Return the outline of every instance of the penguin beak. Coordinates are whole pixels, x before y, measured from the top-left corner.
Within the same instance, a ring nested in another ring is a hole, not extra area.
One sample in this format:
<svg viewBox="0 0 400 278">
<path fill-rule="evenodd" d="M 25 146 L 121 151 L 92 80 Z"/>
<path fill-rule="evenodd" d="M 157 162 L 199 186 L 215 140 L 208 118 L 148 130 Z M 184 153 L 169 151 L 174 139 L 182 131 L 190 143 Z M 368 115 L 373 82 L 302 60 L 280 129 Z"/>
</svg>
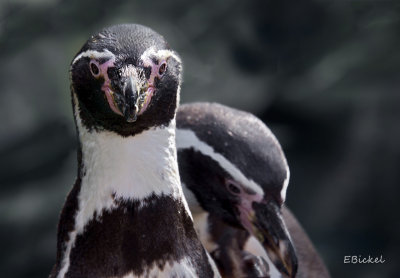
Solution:
<svg viewBox="0 0 400 278">
<path fill-rule="evenodd" d="M 106 96 L 109 103 L 111 109 L 116 113 L 124 117 L 127 122 L 136 122 L 137 116 L 143 114 L 148 108 L 155 90 L 154 86 L 148 82 L 143 82 L 143 80 L 138 80 L 135 75 L 129 75 L 124 77 L 123 78 L 118 93 L 114 93 L 111 89 L 106 90 Z"/>
<path fill-rule="evenodd" d="M 122 84 L 122 94 L 115 94 L 115 101 L 119 110 L 126 120 L 128 122 L 135 122 L 137 118 L 138 108 L 138 91 L 134 77 L 128 75 Z"/>
<path fill-rule="evenodd" d="M 145 79 L 142 68 L 138 68 L 132 65 L 128 65 L 121 70 L 121 74 L 118 80 L 116 80 L 116 86 L 111 86 L 109 80 L 103 84 L 102 89 L 105 93 L 105 96 L 112 111 L 119 115 L 123 116 L 127 122 L 131 123 L 137 121 L 137 116 L 143 114 L 147 109 L 151 101 L 153 95 L 155 91 L 155 87 L 152 83 Z"/>
<path fill-rule="evenodd" d="M 297 258 L 291 239 L 285 224 L 283 221 L 279 206 L 273 201 L 269 201 L 268 203 L 262 202 L 253 202 L 252 206 L 254 213 L 251 218 L 252 228 L 249 232 L 257 238 L 263 246 L 271 260 L 280 272 L 289 276 L 290 277 L 295 277 L 298 265 Z"/>
</svg>

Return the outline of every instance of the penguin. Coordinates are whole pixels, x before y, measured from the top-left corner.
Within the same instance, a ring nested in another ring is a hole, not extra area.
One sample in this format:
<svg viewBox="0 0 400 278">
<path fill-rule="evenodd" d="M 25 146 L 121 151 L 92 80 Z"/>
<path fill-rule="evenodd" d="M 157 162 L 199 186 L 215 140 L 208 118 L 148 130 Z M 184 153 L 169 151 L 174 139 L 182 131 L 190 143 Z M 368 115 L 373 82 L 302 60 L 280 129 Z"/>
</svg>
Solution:
<svg viewBox="0 0 400 278">
<path fill-rule="evenodd" d="M 292 214 L 284 205 L 290 174 L 286 158 L 278 141 L 265 124 L 254 115 L 215 103 L 196 103 L 181 105 L 177 115 L 177 135 L 178 161 L 183 189 L 193 215 L 196 229 L 204 246 L 213 256 L 219 267 L 222 277 L 329 277 L 329 273 L 305 232 Z"/>
<path fill-rule="evenodd" d="M 56 262 L 50 274 L 50 278 L 78 277 L 219 277 L 218 270 L 198 238 L 194 228 L 191 214 L 181 188 L 175 141 L 176 111 L 179 100 L 182 62 L 178 55 L 171 49 L 163 37 L 148 27 L 132 24 L 110 26 L 90 37 L 72 61 L 70 70 L 72 105 L 79 142 L 77 179 L 64 204 L 58 225 Z"/>
</svg>

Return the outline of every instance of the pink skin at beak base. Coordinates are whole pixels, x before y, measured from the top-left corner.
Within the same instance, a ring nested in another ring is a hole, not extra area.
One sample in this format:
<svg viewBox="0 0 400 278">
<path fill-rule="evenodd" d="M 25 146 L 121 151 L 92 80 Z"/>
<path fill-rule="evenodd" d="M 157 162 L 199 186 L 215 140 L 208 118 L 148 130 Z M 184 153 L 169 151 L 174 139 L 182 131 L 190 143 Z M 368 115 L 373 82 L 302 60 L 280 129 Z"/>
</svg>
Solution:
<svg viewBox="0 0 400 278">
<path fill-rule="evenodd" d="M 115 59 L 113 56 L 113 58 L 100 65 L 99 66 L 100 76 L 104 78 L 104 82 L 101 88 L 105 95 L 110 108 L 115 113 L 119 115 L 123 116 L 122 112 L 117 107 L 112 96 L 113 92 L 111 88 L 111 82 L 108 76 L 107 72 L 109 67 L 114 67 Z M 149 80 L 149 86 L 145 93 L 146 95 L 145 101 L 143 105 L 138 114 L 139 115 L 143 114 L 147 109 L 150 103 L 155 90 L 154 83 L 156 77 L 160 78 L 159 71 L 160 66 L 167 62 L 163 59 L 158 65 L 151 63 L 151 68 L 151 72 Z"/>
<path fill-rule="evenodd" d="M 262 195 L 257 193 L 255 194 L 249 194 L 243 191 L 242 190 L 239 196 L 240 196 L 240 203 L 238 207 L 240 214 L 240 218 L 241 222 L 246 229 L 251 233 L 254 234 L 253 225 L 250 220 L 254 217 L 254 212 L 252 206 L 253 202 L 257 202 L 258 203 L 262 201 L 263 197 Z"/>
<path fill-rule="evenodd" d="M 105 94 L 108 103 L 112 111 L 117 114 L 123 116 L 122 112 L 117 108 L 113 99 L 112 95 L 113 93 L 111 89 L 111 82 L 108 76 L 107 72 L 109 67 L 114 67 L 115 59 L 115 57 L 112 57 L 111 59 L 102 64 L 98 65 L 99 69 L 100 72 L 99 77 L 103 77 L 104 81 L 103 85 L 102 85 L 101 89 Z"/>
</svg>

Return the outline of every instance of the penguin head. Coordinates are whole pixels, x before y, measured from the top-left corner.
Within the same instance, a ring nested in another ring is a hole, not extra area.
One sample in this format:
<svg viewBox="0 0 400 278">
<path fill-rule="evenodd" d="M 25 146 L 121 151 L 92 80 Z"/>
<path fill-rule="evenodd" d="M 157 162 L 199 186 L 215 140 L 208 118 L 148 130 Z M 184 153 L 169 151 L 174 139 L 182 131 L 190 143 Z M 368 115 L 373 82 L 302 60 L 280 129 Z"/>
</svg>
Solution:
<svg viewBox="0 0 400 278">
<path fill-rule="evenodd" d="M 286 160 L 279 143 L 275 137 L 265 125 L 253 115 L 221 105 L 206 103 L 184 105 L 179 109 L 177 117 L 177 136 L 178 158 L 182 182 L 194 195 L 202 208 L 218 217 L 225 222 L 246 230 L 258 239 L 277 268 L 283 273 L 292 277 L 297 273 L 297 259 L 291 239 L 281 215 L 281 207 L 285 201 L 289 175 L 289 170 Z"/>
<path fill-rule="evenodd" d="M 237 210 L 240 200 L 236 193 L 228 194 L 228 190 L 234 190 L 230 184 L 233 180 L 227 172 L 212 158 L 193 148 L 178 148 L 178 161 L 181 180 L 185 187 L 189 189 L 193 194 L 203 210 L 211 212 L 219 218 L 233 226 L 240 228 L 242 227 L 238 220 L 237 216 L 239 213 Z M 182 137 L 182 130 L 177 129 L 177 143 Z M 192 210 L 193 204 L 188 200 Z"/>
<path fill-rule="evenodd" d="M 163 37 L 148 27 L 132 24 L 126 24 L 109 27 L 90 37 L 72 61 L 70 71 L 72 96 L 79 114 L 85 127 L 89 129 L 102 129 L 115 132 L 124 136 L 133 135 L 154 126 L 166 125 L 174 118 L 179 97 L 179 91 L 181 79 L 181 61 L 177 54 L 171 50 Z"/>
</svg>

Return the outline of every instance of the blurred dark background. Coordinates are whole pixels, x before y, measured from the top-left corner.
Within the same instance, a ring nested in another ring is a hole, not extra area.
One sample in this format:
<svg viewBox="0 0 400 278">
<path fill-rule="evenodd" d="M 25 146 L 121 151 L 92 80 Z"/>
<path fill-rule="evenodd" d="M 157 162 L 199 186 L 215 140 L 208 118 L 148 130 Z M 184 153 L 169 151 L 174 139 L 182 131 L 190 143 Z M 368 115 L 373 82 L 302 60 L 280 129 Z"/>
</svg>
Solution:
<svg viewBox="0 0 400 278">
<path fill-rule="evenodd" d="M 320 1 L 314 0 L 292 1 L 185 1 L 95 1 L 19 0 L 0 2 L 0 183 L 0 277 L 47 277 L 55 260 L 57 219 L 67 193 L 71 187 L 76 173 L 76 142 L 70 102 L 68 71 L 70 62 L 89 35 L 108 25 L 130 22 L 148 25 L 166 37 L 172 47 L 180 53 L 184 62 L 184 80 L 181 102 L 214 101 L 253 112 L 269 125 L 283 145 L 292 173 L 287 202 L 308 233 L 326 262 L 333 277 L 400 277 L 399 238 L 400 231 L 398 189 L 400 178 L 400 106 L 400 1 Z M 383 265 L 351 265 L 342 263 L 345 255 L 383 256 L 386 261 Z"/>
</svg>

